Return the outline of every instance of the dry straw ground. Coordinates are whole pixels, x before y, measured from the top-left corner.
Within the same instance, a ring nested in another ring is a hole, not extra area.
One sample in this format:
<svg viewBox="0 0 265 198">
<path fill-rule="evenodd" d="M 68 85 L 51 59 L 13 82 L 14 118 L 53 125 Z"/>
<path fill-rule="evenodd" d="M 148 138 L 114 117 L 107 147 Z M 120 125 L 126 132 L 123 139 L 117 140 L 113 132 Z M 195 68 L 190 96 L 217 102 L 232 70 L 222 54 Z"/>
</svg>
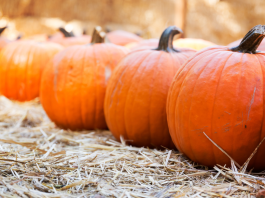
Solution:
<svg viewBox="0 0 265 198">
<path fill-rule="evenodd" d="M 115 140 L 109 131 L 93 131 L 73 132 L 59 129 L 47 118 L 38 100 L 22 104 L 12 102 L 1 96 L 0 99 L 0 197 L 108 197 L 126 197 L 130 198 L 137 197 L 211 197 L 254 197 L 258 189 L 264 189 L 265 179 L 262 173 L 254 173 L 250 174 L 244 169 L 238 169 L 232 162 L 232 169 L 216 165 L 211 171 L 205 167 L 195 164 L 178 152 L 166 149 L 162 151 L 151 149 L 128 146 L 124 140 L 121 144 Z"/>
</svg>

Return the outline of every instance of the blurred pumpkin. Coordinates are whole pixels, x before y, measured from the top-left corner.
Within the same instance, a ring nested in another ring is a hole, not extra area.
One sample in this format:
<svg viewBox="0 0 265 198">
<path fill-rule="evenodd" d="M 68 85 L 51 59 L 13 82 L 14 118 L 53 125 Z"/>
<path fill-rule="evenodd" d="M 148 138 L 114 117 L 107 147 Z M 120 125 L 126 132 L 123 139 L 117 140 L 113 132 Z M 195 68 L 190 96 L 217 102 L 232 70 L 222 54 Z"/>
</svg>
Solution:
<svg viewBox="0 0 265 198">
<path fill-rule="evenodd" d="M 231 162 L 229 158 L 206 137 L 206 135 L 234 159 L 241 166 L 245 162 L 265 136 L 265 99 L 264 95 L 265 91 L 265 53 L 257 53 L 256 50 L 264 37 L 265 30 L 265 26 L 259 25 L 250 30 L 238 47 L 230 48 L 223 46 L 216 46 L 205 49 L 198 52 L 192 58 L 188 60 L 174 78 L 168 95 L 167 108 L 167 118 L 170 132 L 172 139 L 178 150 L 186 155 L 192 160 L 201 164 L 212 167 L 217 164 L 224 165 L 229 165 Z M 264 170 L 265 166 L 265 144 L 263 143 L 255 155 L 249 163 L 249 167 L 258 170 Z"/>
<path fill-rule="evenodd" d="M 72 32 L 68 32 L 63 28 L 59 28 L 59 32 L 49 38 L 49 41 L 58 43 L 65 47 L 71 46 L 74 45 L 82 45 L 90 43 L 91 39 L 91 36 L 87 35 L 75 36 Z"/>
<path fill-rule="evenodd" d="M 26 37 L 22 37 L 22 40 L 34 40 L 39 42 L 43 42 L 48 41 L 48 36 L 45 34 L 37 34 L 35 35 L 34 35 Z"/>
<path fill-rule="evenodd" d="M 138 42 L 142 40 L 144 40 L 143 39 L 135 34 L 122 30 L 114 30 L 116 31 L 112 31 L 106 34 L 108 35 L 106 36 L 108 41 L 114 44 L 124 46 L 127 44 L 134 42 Z"/>
<path fill-rule="evenodd" d="M 180 38 L 176 40 L 173 43 L 174 47 L 180 47 L 189 48 L 193 49 L 197 51 L 202 49 L 208 47 L 216 45 L 217 44 L 212 43 L 212 42 L 201 39 L 189 38 Z"/>
<path fill-rule="evenodd" d="M 56 55 L 47 67 L 42 77 L 40 98 L 44 109 L 51 120 L 61 127 L 73 130 L 89 129 L 107 129 L 104 115 L 103 106 L 105 95 L 106 86 L 109 78 L 120 59 L 124 57 L 127 52 L 127 49 L 123 47 L 108 43 L 104 43 L 104 32 L 100 32 L 101 28 L 97 27 L 94 31 L 91 44 L 68 47 Z"/>
<path fill-rule="evenodd" d="M 239 40 L 233 42 L 228 45 L 228 47 L 235 47 L 239 45 L 242 40 L 243 39 L 239 39 Z M 260 44 L 258 48 L 257 49 L 257 50 L 264 51 L 265 51 L 265 40 L 263 40 Z"/>
<path fill-rule="evenodd" d="M 0 50 L 6 45 L 10 42 L 8 39 L 1 37 L 0 38 Z M 7 27 L 8 26 L 4 26 L 6 27 L 0 28 L 0 37 L 3 32 Z"/>
<path fill-rule="evenodd" d="M 152 48 L 156 48 L 158 46 L 159 40 L 160 39 L 146 39 L 148 40 L 144 40 L 137 42 L 133 42 L 126 45 L 124 46 L 127 48 L 133 51 L 136 50 L 141 49 L 145 49 L 143 48 L 149 47 L 150 49 Z"/>
<path fill-rule="evenodd" d="M 104 107 L 107 124 L 113 135 L 119 140 L 121 135 L 131 144 L 137 146 L 160 147 L 164 146 L 170 148 L 175 148 L 169 134 L 166 117 L 166 100 L 170 84 L 175 74 L 181 66 L 195 51 L 191 49 L 180 48 L 174 49 L 172 44 L 173 36 L 183 31 L 174 26 L 170 26 L 162 34 L 157 48 L 134 51 L 128 54 L 118 65 L 110 79 L 107 89 Z"/>
<path fill-rule="evenodd" d="M 47 63 L 56 53 L 62 49 L 62 46 L 54 43 L 42 43 L 34 41 L 26 40 L 15 41 L 7 45 L 1 50 L 0 55 L 0 93 L 6 97 L 10 99 L 21 101 L 26 101 L 31 100 L 39 96 L 40 80 L 43 69 L 45 68 Z"/>
</svg>

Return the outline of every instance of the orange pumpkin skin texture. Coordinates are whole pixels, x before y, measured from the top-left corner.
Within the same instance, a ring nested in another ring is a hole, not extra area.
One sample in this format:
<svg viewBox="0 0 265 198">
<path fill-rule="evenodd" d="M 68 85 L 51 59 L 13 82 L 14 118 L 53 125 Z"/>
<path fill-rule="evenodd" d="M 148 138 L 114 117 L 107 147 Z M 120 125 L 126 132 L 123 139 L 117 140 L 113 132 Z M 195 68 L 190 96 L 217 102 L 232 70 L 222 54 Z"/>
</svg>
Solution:
<svg viewBox="0 0 265 198">
<path fill-rule="evenodd" d="M 231 51 L 228 47 L 220 46 L 215 46 L 196 53 L 182 68 L 175 76 L 168 95 L 167 108 L 167 116 L 169 128 L 172 139 L 178 150 L 186 155 L 192 160 L 201 164 L 212 167 L 217 164 L 230 166 L 231 162 L 229 158 L 207 139 L 203 132 L 211 139 L 231 156 L 235 161 L 241 165 L 246 161 L 265 135 L 265 122 L 264 118 L 265 108 L 265 78 L 265 53 L 260 53 L 254 54 Z M 263 143 L 251 161 L 248 167 L 260 170 L 265 168 L 265 144 Z"/>
<path fill-rule="evenodd" d="M 142 38 L 132 33 L 126 31 L 120 30 L 115 30 L 117 31 L 112 31 L 108 33 L 107 34 L 107 39 L 112 43 L 118 45 L 125 46 L 125 45 L 130 43 L 133 42 L 138 42 L 144 39 L 142 39 Z"/>
<path fill-rule="evenodd" d="M 85 129 L 89 130 L 94 129 L 107 129 L 104 115 L 103 106 L 107 81 L 118 62 L 127 52 L 126 48 L 112 44 L 96 43 L 92 45 L 84 45 L 68 47 L 56 55 L 47 67 L 42 76 L 40 99 L 44 109 L 51 120 L 61 127 L 66 129 L 77 130 Z"/>
<path fill-rule="evenodd" d="M 166 101 L 168 90 L 174 75 L 188 57 L 195 53 L 195 51 L 187 49 L 178 49 L 180 52 L 166 52 L 162 50 L 152 50 L 148 49 L 146 50 L 132 52 L 125 57 L 118 65 L 110 79 L 107 89 L 104 107 L 106 119 L 109 128 L 116 139 L 120 140 L 120 136 L 123 136 L 126 141 L 127 139 L 129 144 L 137 146 L 159 147 L 164 146 L 168 148 L 175 148 L 171 140 L 168 129 L 166 117 Z"/>
<path fill-rule="evenodd" d="M 31 100 L 39 96 L 39 92 L 41 75 L 43 70 L 46 66 L 48 62 L 56 53 L 62 50 L 62 46 L 54 43 L 39 43 L 35 41 L 30 41 L 16 41 L 11 43 L 7 45 L 1 50 L 0 55 L 0 93 L 6 97 L 13 100 L 17 100 L 22 102 Z"/>
<path fill-rule="evenodd" d="M 175 47 L 189 48 L 193 49 L 197 51 L 202 49 L 208 47 L 216 45 L 217 44 L 212 43 L 212 42 L 201 39 L 187 38 L 182 38 L 175 40 L 173 43 Z"/>
</svg>

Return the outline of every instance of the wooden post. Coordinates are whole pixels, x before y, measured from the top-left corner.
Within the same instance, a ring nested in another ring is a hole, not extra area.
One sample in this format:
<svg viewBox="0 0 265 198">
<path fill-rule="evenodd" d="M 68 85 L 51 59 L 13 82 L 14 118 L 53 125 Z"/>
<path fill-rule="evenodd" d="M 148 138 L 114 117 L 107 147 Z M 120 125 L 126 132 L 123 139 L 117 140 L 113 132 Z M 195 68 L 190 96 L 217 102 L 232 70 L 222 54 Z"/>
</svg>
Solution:
<svg viewBox="0 0 265 198">
<path fill-rule="evenodd" d="M 174 22 L 175 20 L 175 25 L 183 30 L 183 34 L 181 36 L 182 38 L 185 37 L 185 28 L 186 22 L 185 24 L 186 18 L 187 4 L 187 0 L 175 0 L 175 17 Z"/>
</svg>

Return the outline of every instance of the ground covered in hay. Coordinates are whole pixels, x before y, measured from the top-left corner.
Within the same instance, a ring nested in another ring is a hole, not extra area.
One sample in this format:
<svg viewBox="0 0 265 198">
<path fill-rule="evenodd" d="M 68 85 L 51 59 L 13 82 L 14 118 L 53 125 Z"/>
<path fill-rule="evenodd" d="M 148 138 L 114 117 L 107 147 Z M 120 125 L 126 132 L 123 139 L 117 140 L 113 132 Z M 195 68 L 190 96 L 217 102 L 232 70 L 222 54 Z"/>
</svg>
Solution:
<svg viewBox="0 0 265 198">
<path fill-rule="evenodd" d="M 243 169 L 238 169 L 233 163 L 232 170 L 218 165 L 211 171 L 206 168 L 193 163 L 180 153 L 166 149 L 162 151 L 148 148 L 138 148 L 126 145 L 126 141 L 117 142 L 109 131 L 90 131 L 74 132 L 59 129 L 47 118 L 38 100 L 23 104 L 12 102 L 1 96 L 0 98 L 0 197 L 92 197 L 96 198 L 109 197 L 154 197 L 158 198 L 167 197 L 253 197 L 259 189 L 264 189 L 265 183 L 265 177 L 260 173 L 250 174 Z"/>
</svg>

